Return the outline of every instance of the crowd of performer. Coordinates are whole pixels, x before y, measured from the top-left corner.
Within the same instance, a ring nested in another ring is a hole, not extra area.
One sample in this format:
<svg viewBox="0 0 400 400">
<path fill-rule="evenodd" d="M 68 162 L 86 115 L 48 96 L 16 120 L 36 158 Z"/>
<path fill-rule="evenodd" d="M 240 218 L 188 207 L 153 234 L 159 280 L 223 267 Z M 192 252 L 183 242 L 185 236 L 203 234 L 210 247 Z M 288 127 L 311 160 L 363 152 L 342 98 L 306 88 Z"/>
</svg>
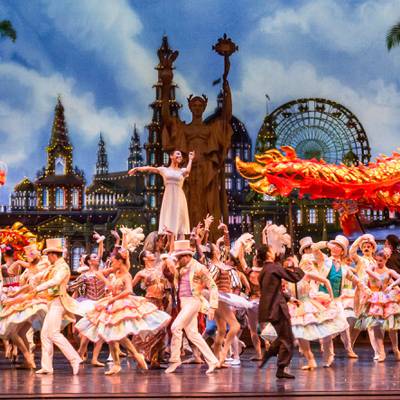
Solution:
<svg viewBox="0 0 400 400">
<path fill-rule="evenodd" d="M 73 374 L 78 374 L 82 362 L 86 361 L 94 367 L 104 367 L 108 376 L 121 371 L 121 356 L 133 357 L 139 369 L 164 369 L 171 374 L 188 362 L 207 364 L 206 374 L 210 374 L 219 369 L 240 366 L 240 357 L 245 345 L 241 339 L 242 332 L 247 326 L 255 351 L 253 359 L 263 366 L 273 355 L 278 357 L 277 378 L 293 378 L 285 369 L 289 365 L 296 344 L 305 361 L 303 371 L 318 368 L 311 344 L 316 341 L 318 351 L 322 352 L 323 367 L 330 368 L 335 361 L 334 338 L 340 336 L 348 358 L 358 358 L 354 348 L 360 331 L 367 330 L 375 362 L 384 362 L 386 357 L 384 342 L 385 332 L 390 337 L 394 359 L 400 360 L 397 331 L 400 327 L 400 308 L 399 239 L 393 235 L 388 236 L 385 245 L 379 250 L 373 235 L 365 234 L 356 239 L 350 247 L 347 237 L 340 235 L 329 241 L 314 242 L 310 236 L 300 239 L 298 257 L 291 255 L 285 245 L 285 234 L 275 225 L 266 225 L 262 237 L 263 244 L 254 249 L 253 235 L 244 234 L 232 244 L 226 224 L 219 223 L 220 238 L 214 242 L 209 240 L 210 225 L 214 223 L 211 215 L 193 229 L 188 240 L 176 240 L 172 231 L 154 232 L 144 238 L 141 229 L 121 229 L 122 234 L 112 231 L 115 242 L 113 250 L 106 255 L 103 244 L 105 237 L 95 233 L 93 237 L 97 252 L 82 257 L 77 277 L 71 278 L 70 268 L 63 257 L 65 250 L 60 239 L 48 239 L 42 253 L 34 243 L 24 248 L 24 256 L 17 259 L 12 243 L 2 247 L 0 331 L 6 357 L 12 360 L 14 366 L 32 369 L 36 368 L 34 355 L 39 335 L 41 356 L 39 374 L 53 374 L 54 344 L 58 347 L 71 364 Z M 101 352 L 107 345 L 110 355 L 108 368 L 100 358 Z M 72 326 L 67 336 L 80 346 L 77 350 L 62 332 L 70 322 Z M 88 343 L 93 343 L 92 358 L 88 360 Z M 14 363 L 19 357 L 22 364 Z"/>
<path fill-rule="evenodd" d="M 40 332 L 41 364 L 36 374 L 53 374 L 54 344 L 58 347 L 71 364 L 73 374 L 79 373 L 81 363 L 88 360 L 88 344 L 93 343 L 91 366 L 106 368 L 105 375 L 112 375 L 121 372 L 121 356 L 133 357 L 140 369 L 165 369 L 165 373 L 173 373 L 185 363 L 207 363 L 207 375 L 219 369 L 241 366 L 240 356 L 245 346 L 241 336 L 244 329 L 248 328 L 255 352 L 253 359 L 262 367 L 273 355 L 278 357 L 276 377 L 281 378 L 295 378 L 287 372 L 296 342 L 306 361 L 302 369 L 311 370 L 318 367 L 310 343 L 319 342 L 324 367 L 330 368 L 334 362 L 334 337 L 341 336 L 348 358 L 358 358 L 353 348 L 360 331 L 367 330 L 376 362 L 385 361 L 384 335 L 388 331 L 395 359 L 400 360 L 397 331 L 400 327 L 400 306 L 399 241 L 396 236 L 389 236 L 383 249 L 378 250 L 373 236 L 366 234 L 359 237 L 350 247 L 347 237 L 339 235 L 333 240 L 314 243 L 310 236 L 300 240 L 298 258 L 287 250 L 293 245 L 284 227 L 267 223 L 262 233 L 261 244 L 255 251 L 253 236 L 247 232 L 232 244 L 227 225 L 216 222 L 210 214 L 190 231 L 188 207 L 182 185 L 190 173 L 195 154 L 190 152 L 188 165 L 181 169 L 182 153 L 176 150 L 170 154 L 170 167 L 138 167 L 129 171 L 130 175 L 140 172 L 161 174 L 165 188 L 160 215 L 159 232 L 152 232 L 145 238 L 141 228 L 120 227 L 120 231 L 110 231 L 115 243 L 111 252 L 105 254 L 104 237 L 94 232 L 97 251 L 82 257 L 77 277 L 71 278 L 71 270 L 63 257 L 65 250 L 61 239 L 48 239 L 42 252 L 35 242 L 25 247 L 23 256 L 16 254 L 12 241 L 3 246 L 0 280 L 0 337 L 3 341 L 5 356 L 15 363 L 19 356 L 24 358 L 20 368 L 35 369 L 35 332 Z M 78 351 L 62 333 L 68 324 L 72 324 L 68 339 L 79 339 Z M 108 346 L 110 367 L 99 359 L 103 346 Z"/>
</svg>

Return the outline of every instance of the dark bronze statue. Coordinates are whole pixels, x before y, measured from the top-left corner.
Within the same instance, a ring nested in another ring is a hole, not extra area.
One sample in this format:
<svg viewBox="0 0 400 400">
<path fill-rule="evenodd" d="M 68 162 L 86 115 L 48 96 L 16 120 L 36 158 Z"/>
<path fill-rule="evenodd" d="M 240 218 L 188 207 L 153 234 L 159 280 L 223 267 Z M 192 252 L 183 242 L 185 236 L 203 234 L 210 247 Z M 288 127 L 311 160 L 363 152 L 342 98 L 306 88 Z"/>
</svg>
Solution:
<svg viewBox="0 0 400 400">
<path fill-rule="evenodd" d="M 167 54 L 159 53 L 160 63 L 164 68 L 161 72 L 162 88 L 162 117 L 163 121 L 162 146 L 165 151 L 181 150 L 185 155 L 191 151 L 195 151 L 196 157 L 193 162 L 192 170 L 187 182 L 185 190 L 188 202 L 190 222 L 192 227 L 203 221 L 207 214 L 213 215 L 216 221 L 222 220 L 227 223 L 227 198 L 225 188 L 224 161 L 231 143 L 232 130 L 230 122 L 232 114 L 232 103 L 230 87 L 227 78 L 230 67 L 229 57 L 238 48 L 225 34 L 213 48 L 220 54 L 224 56 L 224 70 L 222 87 L 223 91 L 223 102 L 222 111 L 218 118 L 209 123 L 203 122 L 203 114 L 206 108 L 208 99 L 205 95 L 199 96 L 190 95 L 188 99 L 188 105 L 192 115 L 192 121 L 188 124 L 176 117 L 171 115 L 168 101 L 173 77 L 173 63 L 179 55 L 177 51 Z M 211 230 L 211 238 L 215 239 L 218 224 L 214 224 Z"/>
</svg>

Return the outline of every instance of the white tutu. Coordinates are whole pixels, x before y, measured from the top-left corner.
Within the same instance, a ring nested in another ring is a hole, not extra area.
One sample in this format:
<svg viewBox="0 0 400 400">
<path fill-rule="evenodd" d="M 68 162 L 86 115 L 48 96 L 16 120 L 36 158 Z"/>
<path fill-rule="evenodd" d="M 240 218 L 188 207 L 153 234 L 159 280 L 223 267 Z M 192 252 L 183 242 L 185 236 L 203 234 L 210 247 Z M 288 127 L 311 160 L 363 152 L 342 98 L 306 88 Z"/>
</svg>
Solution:
<svg viewBox="0 0 400 400">
<path fill-rule="evenodd" d="M 231 306 L 237 309 L 248 309 L 253 308 L 254 304 L 250 301 L 249 301 L 244 297 L 231 293 L 219 293 L 219 301 L 226 303 Z"/>
<path fill-rule="evenodd" d="M 86 300 L 79 301 L 79 308 L 82 312 L 84 316 L 85 315 L 89 312 L 95 309 L 96 301 L 88 299 L 84 299 Z"/>
</svg>

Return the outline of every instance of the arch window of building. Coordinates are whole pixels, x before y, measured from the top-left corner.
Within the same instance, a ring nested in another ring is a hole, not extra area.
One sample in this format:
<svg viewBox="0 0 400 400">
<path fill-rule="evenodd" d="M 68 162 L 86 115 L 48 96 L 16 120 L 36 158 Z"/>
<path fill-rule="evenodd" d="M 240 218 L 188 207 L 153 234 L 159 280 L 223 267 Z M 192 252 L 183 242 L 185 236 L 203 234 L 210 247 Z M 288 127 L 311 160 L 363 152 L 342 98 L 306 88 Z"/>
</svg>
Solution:
<svg viewBox="0 0 400 400">
<path fill-rule="evenodd" d="M 309 223 L 312 224 L 316 224 L 317 222 L 317 214 L 316 209 L 312 208 L 309 211 Z"/>
<path fill-rule="evenodd" d="M 78 189 L 74 188 L 72 191 L 71 195 L 72 201 L 72 207 L 74 208 L 78 208 L 79 206 L 79 193 Z"/>
<path fill-rule="evenodd" d="M 57 187 L 55 192 L 55 196 L 56 208 L 59 209 L 63 209 L 65 206 L 65 194 L 64 189 Z"/>
<path fill-rule="evenodd" d="M 232 149 L 229 149 L 227 155 L 228 158 L 231 159 L 232 159 Z"/>
<path fill-rule="evenodd" d="M 235 152 L 236 157 L 241 157 L 241 153 L 240 148 L 237 148 Z"/>
<path fill-rule="evenodd" d="M 84 255 L 85 251 L 85 248 L 82 246 L 74 246 L 72 249 L 72 253 L 71 266 L 73 271 L 77 271 L 80 265 L 80 259 L 83 253 Z"/>
<path fill-rule="evenodd" d="M 250 157 L 249 153 L 249 149 L 247 148 L 245 149 L 244 150 L 244 157 L 243 157 L 245 161 L 248 161 Z"/>
<path fill-rule="evenodd" d="M 226 178 L 225 181 L 226 189 L 228 190 L 232 190 L 232 179 L 230 178 Z"/>
<path fill-rule="evenodd" d="M 156 153 L 152 152 L 150 154 L 150 164 L 153 164 L 151 165 L 155 164 L 155 154 Z"/>
<path fill-rule="evenodd" d="M 382 221 L 383 219 L 383 212 L 384 211 L 380 210 L 378 212 L 378 219 Z"/>
<path fill-rule="evenodd" d="M 150 174 L 152 175 L 149 175 L 149 184 L 150 186 L 154 186 L 155 184 L 155 178 L 156 178 L 154 174 Z"/>
<path fill-rule="evenodd" d="M 303 224 L 302 223 L 302 211 L 301 209 L 297 209 L 296 212 L 296 223 L 299 225 Z"/>
<path fill-rule="evenodd" d="M 156 225 L 156 217 L 151 217 L 150 221 L 151 225 Z"/>
<path fill-rule="evenodd" d="M 150 206 L 151 208 L 155 208 L 156 204 L 156 200 L 154 195 L 150 195 Z"/>
<path fill-rule="evenodd" d="M 66 167 L 65 160 L 63 157 L 60 156 L 55 159 L 55 174 L 58 175 L 64 175 L 66 174 L 65 167 Z"/>
<path fill-rule="evenodd" d="M 333 224 L 334 222 L 334 212 L 332 208 L 328 208 L 326 211 L 326 222 L 330 224 Z"/>
<path fill-rule="evenodd" d="M 49 204 L 49 200 L 48 189 L 46 188 L 45 187 L 42 191 L 42 202 L 43 208 L 48 208 Z"/>
<path fill-rule="evenodd" d="M 240 178 L 239 177 L 236 181 L 236 188 L 238 191 L 242 190 L 242 183 Z"/>
</svg>

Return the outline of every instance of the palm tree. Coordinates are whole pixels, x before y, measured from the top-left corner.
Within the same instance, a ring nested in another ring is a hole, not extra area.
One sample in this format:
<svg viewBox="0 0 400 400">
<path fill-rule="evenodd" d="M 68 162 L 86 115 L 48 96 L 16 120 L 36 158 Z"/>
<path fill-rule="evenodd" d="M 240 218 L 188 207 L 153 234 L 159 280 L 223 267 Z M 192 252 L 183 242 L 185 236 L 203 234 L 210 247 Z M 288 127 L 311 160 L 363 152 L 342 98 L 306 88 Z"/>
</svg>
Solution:
<svg viewBox="0 0 400 400">
<path fill-rule="evenodd" d="M 399 46 L 400 46 L 400 20 L 397 24 L 393 25 L 387 33 L 386 38 L 386 44 L 389 51 L 393 48 Z"/>
<path fill-rule="evenodd" d="M 9 20 L 3 20 L 1 21 L 0 22 L 0 37 L 6 37 L 10 38 L 13 42 L 15 42 L 17 37 L 17 34 L 12 24 Z"/>
</svg>

